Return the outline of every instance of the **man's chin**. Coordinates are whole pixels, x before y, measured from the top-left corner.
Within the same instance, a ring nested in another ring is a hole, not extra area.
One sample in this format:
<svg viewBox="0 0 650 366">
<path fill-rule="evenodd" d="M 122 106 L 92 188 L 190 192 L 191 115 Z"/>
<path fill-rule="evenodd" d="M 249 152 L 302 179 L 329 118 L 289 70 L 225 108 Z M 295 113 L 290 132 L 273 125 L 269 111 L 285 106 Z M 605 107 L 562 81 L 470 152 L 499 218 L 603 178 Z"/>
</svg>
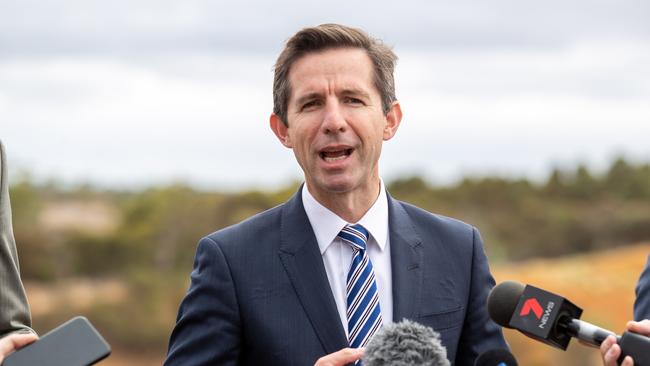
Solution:
<svg viewBox="0 0 650 366">
<path fill-rule="evenodd" d="M 352 180 L 346 177 L 334 177 L 336 178 L 323 179 L 319 181 L 314 184 L 308 184 L 310 191 L 312 191 L 315 189 L 323 193 L 334 194 L 340 194 L 350 192 L 354 187 Z"/>
</svg>

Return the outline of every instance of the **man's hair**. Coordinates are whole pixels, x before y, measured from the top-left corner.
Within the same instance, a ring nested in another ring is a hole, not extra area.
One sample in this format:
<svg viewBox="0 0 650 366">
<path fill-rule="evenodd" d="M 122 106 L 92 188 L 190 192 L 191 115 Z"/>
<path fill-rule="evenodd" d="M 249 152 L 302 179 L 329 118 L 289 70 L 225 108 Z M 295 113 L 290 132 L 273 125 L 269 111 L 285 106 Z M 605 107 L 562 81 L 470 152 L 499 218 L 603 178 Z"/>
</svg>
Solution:
<svg viewBox="0 0 650 366">
<path fill-rule="evenodd" d="M 287 113 L 289 100 L 291 93 L 291 86 L 289 80 L 290 68 L 295 61 L 307 54 L 338 48 L 357 48 L 365 50 L 374 65 L 374 83 L 381 97 L 383 113 L 387 114 L 392 104 L 396 99 L 393 73 L 397 58 L 393 51 L 380 40 L 371 37 L 365 32 L 359 29 L 337 24 L 323 24 L 315 27 L 305 28 L 301 30 L 288 40 L 283 50 L 276 61 L 273 88 L 274 107 L 272 112 L 280 117 L 284 124 L 288 126 Z"/>
</svg>

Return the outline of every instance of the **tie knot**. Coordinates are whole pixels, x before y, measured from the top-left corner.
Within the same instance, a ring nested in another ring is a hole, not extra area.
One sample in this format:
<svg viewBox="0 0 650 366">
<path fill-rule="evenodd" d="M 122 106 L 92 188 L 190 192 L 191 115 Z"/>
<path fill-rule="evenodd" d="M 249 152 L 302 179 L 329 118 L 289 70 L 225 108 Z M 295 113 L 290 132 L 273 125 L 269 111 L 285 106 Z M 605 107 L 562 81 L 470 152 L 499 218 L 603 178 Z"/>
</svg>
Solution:
<svg viewBox="0 0 650 366">
<path fill-rule="evenodd" d="M 356 250 L 365 250 L 369 234 L 367 230 L 360 224 L 354 225 L 346 225 L 337 236 L 350 245 Z"/>
</svg>

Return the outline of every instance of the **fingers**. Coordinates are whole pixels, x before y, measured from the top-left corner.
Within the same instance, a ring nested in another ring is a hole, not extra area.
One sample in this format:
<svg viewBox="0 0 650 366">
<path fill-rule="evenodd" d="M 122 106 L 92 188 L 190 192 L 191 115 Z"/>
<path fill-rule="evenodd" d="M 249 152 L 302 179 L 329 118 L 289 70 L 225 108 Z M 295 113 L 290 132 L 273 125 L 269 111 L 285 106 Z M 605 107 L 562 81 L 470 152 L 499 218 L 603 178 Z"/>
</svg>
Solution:
<svg viewBox="0 0 650 366">
<path fill-rule="evenodd" d="M 632 321 L 628 322 L 626 326 L 627 330 L 636 333 L 648 336 L 650 336 L 650 320 L 646 319 L 639 322 Z"/>
<path fill-rule="evenodd" d="M 605 366 L 617 366 L 617 360 L 621 353 L 621 349 L 616 343 L 616 337 L 609 335 L 602 343 L 600 349 L 601 355 Z"/>
<path fill-rule="evenodd" d="M 626 356 L 621 366 L 633 366 L 634 364 L 633 360 L 630 356 Z"/>
<path fill-rule="evenodd" d="M 314 366 L 342 366 L 347 364 L 358 360 L 362 357 L 364 352 L 364 348 L 346 348 L 322 357 L 318 360 Z"/>
<path fill-rule="evenodd" d="M 39 337 L 34 334 L 11 334 L 1 339 L 0 340 L 0 364 L 6 356 L 30 343 L 34 342 Z"/>
<path fill-rule="evenodd" d="M 16 334 L 11 338 L 13 338 L 13 342 L 16 350 L 25 346 L 33 342 L 38 339 L 38 336 L 32 333 L 25 333 L 23 334 Z"/>
</svg>

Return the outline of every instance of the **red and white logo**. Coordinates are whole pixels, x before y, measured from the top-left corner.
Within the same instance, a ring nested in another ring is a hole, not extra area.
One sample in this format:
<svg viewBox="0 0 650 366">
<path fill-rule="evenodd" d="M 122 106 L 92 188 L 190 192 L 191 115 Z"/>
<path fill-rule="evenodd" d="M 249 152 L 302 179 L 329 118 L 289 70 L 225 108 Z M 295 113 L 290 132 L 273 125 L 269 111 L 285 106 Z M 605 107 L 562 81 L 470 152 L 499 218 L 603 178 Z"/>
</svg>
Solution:
<svg viewBox="0 0 650 366">
<path fill-rule="evenodd" d="M 528 298 L 524 303 L 523 307 L 521 308 L 520 315 L 522 317 L 529 315 L 531 311 L 534 313 L 537 319 L 541 319 L 543 312 L 543 310 L 537 299 L 533 298 Z"/>
</svg>

